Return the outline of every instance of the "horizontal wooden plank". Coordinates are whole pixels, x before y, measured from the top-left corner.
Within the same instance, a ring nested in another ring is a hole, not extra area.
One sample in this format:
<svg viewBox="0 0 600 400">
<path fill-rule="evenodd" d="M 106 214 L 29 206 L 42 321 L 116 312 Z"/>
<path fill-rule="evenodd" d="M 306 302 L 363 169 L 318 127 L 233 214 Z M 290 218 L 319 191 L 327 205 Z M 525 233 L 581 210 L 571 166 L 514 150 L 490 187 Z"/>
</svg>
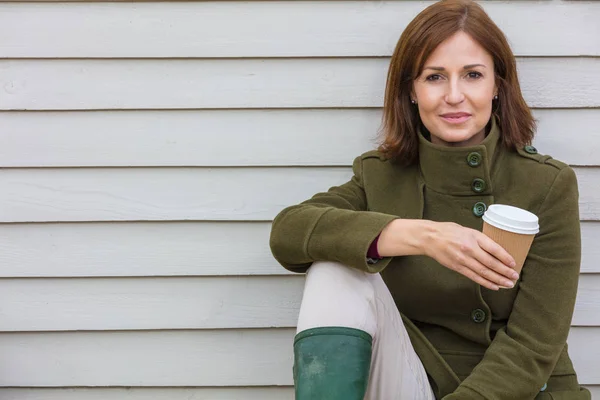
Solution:
<svg viewBox="0 0 600 400">
<path fill-rule="evenodd" d="M 0 93 L 0 110 L 170 109 L 259 108 L 382 107 L 385 81 L 389 60 L 385 58 L 316 58 L 312 59 L 215 59 L 161 60 L 157 59 L 133 60 L 0 60 L 0 86 L 4 88 Z M 521 86 L 526 100 L 531 107 L 556 108 L 600 107 L 600 82 L 582 78 L 594 75 L 600 68 L 600 58 L 521 58 L 518 63 Z"/>
<path fill-rule="evenodd" d="M 294 400 L 294 394 L 293 387 L 256 387 L 234 388 L 112 388 L 20 388 L 0 389 L 0 397 L 4 400 Z"/>
<path fill-rule="evenodd" d="M 592 386 L 593 385 L 587 385 L 586 387 L 591 393 L 591 397 L 592 399 L 596 399 L 600 398 L 600 385 L 596 385 Z"/>
<path fill-rule="evenodd" d="M 260 400 L 294 400 L 293 387 L 283 387 L 281 388 L 213 388 L 209 389 L 197 388 L 171 388 L 167 389 L 155 388 L 150 389 L 144 388 L 66 388 L 46 388 L 32 389 L 24 388 L 0 389 L 0 397 L 5 400 Z M 592 399 L 600 398 L 600 386 L 585 385 L 592 395 Z"/>
<path fill-rule="evenodd" d="M 596 213 L 597 207 L 600 203 L 600 169 L 592 168 L 574 168 L 577 175 L 579 194 L 580 214 L 581 220 L 598 220 L 597 216 L 600 217 L 600 213 Z"/>
<path fill-rule="evenodd" d="M 268 244 L 271 225 L 267 222 L 251 223 L 223 222 L 161 222 L 157 223 L 58 223 L 36 224 L 0 224 L 0 277 L 74 277 L 163 276 L 286 275 L 291 274 L 277 263 L 272 256 Z M 596 245 L 600 232 L 600 222 L 583 222 L 581 226 L 582 232 L 582 273 L 600 273 L 600 248 Z"/>
<path fill-rule="evenodd" d="M 348 180 L 351 174 L 348 168 L 292 169 L 271 169 L 267 168 L 245 169 L 230 168 L 204 169 L 189 168 L 165 169 L 137 169 L 45 169 L 37 170 L 21 169 L 0 171 L 0 221 L 7 222 L 47 221 L 160 220 L 270 220 L 285 206 L 299 202 L 317 192 Z"/>
<path fill-rule="evenodd" d="M 0 167 L 73 166 L 231 166 L 350 165 L 354 157 L 375 147 L 373 142 L 381 117 L 380 109 L 335 109 L 313 110 L 290 109 L 284 110 L 120 111 L 68 112 L 0 112 Z M 600 127 L 600 109 L 597 113 Z M 576 112 L 581 110 L 566 110 Z"/>
<path fill-rule="evenodd" d="M 292 351 L 293 329 L 193 331 L 26 333 L 0 333 L 0 359 L 12 361 L 8 363 L 0 363 L 0 386 L 50 387 L 64 386 L 249 386 L 292 385 Z M 569 338 L 570 352 L 581 383 L 593 385 L 600 383 L 600 371 L 597 367 L 597 361 L 600 357 L 600 328 L 573 328 Z"/>
<path fill-rule="evenodd" d="M 376 147 L 376 137 L 381 119 L 381 109 L 290 109 L 284 110 L 120 111 L 70 112 L 0 112 L 0 167 L 137 166 L 279 166 L 324 165 L 349 166 L 357 155 Z M 535 109 L 534 114 L 539 121 L 538 133 L 534 144 L 540 151 L 570 164 L 587 166 L 600 165 L 600 153 L 595 150 L 600 140 L 600 109 Z M 573 140 L 570 132 L 577 132 L 577 140 Z"/>
<path fill-rule="evenodd" d="M 304 275 L 285 276 L 287 277 L 155 278 L 79 279 L 0 279 L 0 331 L 41 331 L 171 329 L 256 328 L 275 327 L 295 327 L 304 285 Z M 600 303 L 600 292 L 597 299 L 589 298 L 588 303 Z M 600 304 L 592 304 L 591 308 L 600 309 Z M 596 321 L 600 326 L 600 314 Z"/>
<path fill-rule="evenodd" d="M 0 397 L 4 400 L 294 400 L 294 394 L 293 387 L 289 386 L 285 387 L 257 387 L 235 388 L 129 388 L 14 388 L 0 389 Z"/>
<path fill-rule="evenodd" d="M 600 326 L 600 274 L 588 274 L 580 276 L 578 291 L 575 309 L 572 322 L 572 326 Z"/>
<path fill-rule="evenodd" d="M 352 174 L 349 168 L 333 167 L 329 168 L 136 168 L 82 169 L 12 169 L 0 170 L 0 222 L 116 221 L 197 220 L 244 220 L 249 221 L 270 220 L 284 207 L 301 202 L 316 193 L 347 181 Z M 581 219 L 586 220 L 600 220 L 600 168 L 576 168 L 579 182 Z"/>
<path fill-rule="evenodd" d="M 597 244 L 600 237 L 600 223 L 594 222 L 583 222 L 581 225 L 582 251 L 582 256 L 581 273 L 600 273 L 600 248 Z"/>
<path fill-rule="evenodd" d="M 290 274 L 272 258 L 269 246 L 270 222 L 248 223 L 214 222 L 168 222 L 164 223 L 98 223 L 0 224 L 0 277 L 62 277 L 109 276 L 197 276 L 220 275 L 273 275 Z"/>
<path fill-rule="evenodd" d="M 595 149 L 600 142 L 600 109 L 580 109 L 576 110 L 534 110 L 534 116 L 538 121 L 538 128 L 534 144 L 543 154 L 548 154 L 555 158 L 572 165 L 583 166 L 591 166 L 600 165 L 600 156 L 595 155 Z M 575 141 L 569 132 L 579 132 Z"/>
<path fill-rule="evenodd" d="M 310 56 L 390 56 L 397 40 L 409 21 L 431 2 L 409 1 L 368 2 L 342 1 L 266 1 L 262 2 L 212 2 L 104 4 L 93 3 L 69 4 L 0 4 L 0 56 L 11 58 L 73 58 L 152 57 L 287 57 Z M 531 56 L 600 55 L 600 43 L 592 38 L 600 36 L 596 20 L 600 13 L 600 5 L 596 3 L 483 2 L 483 6 L 507 36 L 516 54 Z"/>
<path fill-rule="evenodd" d="M 189 278 L 51 279 L 20 279 L 0 280 L 0 331 L 53 331 L 187 329 L 256 328 L 274 327 L 279 328 L 295 327 L 304 286 L 304 275 L 281 277 L 253 277 Z M 600 274 L 581 276 L 577 301 L 572 325 L 577 326 L 600 326 Z"/>
<path fill-rule="evenodd" d="M 293 329 L 243 329 L 222 331 L 158 331 L 136 332 L 22 333 L 0 334 L 0 359 L 11 361 L 0 363 L 0 386 L 49 386 L 212 386 L 267 386 L 292 384 L 292 349 Z"/>
</svg>

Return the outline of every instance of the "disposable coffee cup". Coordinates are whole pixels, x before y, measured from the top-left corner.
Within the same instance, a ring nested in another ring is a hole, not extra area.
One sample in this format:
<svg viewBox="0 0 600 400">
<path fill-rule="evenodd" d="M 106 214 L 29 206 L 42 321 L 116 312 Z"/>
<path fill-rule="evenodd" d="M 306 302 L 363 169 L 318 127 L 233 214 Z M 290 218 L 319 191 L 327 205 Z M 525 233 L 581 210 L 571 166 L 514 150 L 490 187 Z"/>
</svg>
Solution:
<svg viewBox="0 0 600 400">
<path fill-rule="evenodd" d="M 502 246 L 514 258 L 516 265 L 513 269 L 520 273 L 535 236 L 539 231 L 539 226 L 538 217 L 534 214 L 526 210 L 508 205 L 494 204 L 487 209 L 482 218 L 484 222 L 483 227 L 483 233 Z"/>
</svg>

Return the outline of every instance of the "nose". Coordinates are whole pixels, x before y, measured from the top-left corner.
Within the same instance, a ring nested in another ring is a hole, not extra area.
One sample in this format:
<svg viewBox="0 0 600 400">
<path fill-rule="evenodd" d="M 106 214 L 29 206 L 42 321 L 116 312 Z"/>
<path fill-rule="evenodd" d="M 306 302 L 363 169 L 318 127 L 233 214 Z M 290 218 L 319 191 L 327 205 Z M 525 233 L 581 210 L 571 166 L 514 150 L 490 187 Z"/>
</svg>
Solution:
<svg viewBox="0 0 600 400">
<path fill-rule="evenodd" d="M 457 80 L 451 80 L 448 84 L 446 93 L 445 100 L 448 104 L 457 104 L 461 103 L 464 99 L 464 94 L 460 85 Z"/>
</svg>

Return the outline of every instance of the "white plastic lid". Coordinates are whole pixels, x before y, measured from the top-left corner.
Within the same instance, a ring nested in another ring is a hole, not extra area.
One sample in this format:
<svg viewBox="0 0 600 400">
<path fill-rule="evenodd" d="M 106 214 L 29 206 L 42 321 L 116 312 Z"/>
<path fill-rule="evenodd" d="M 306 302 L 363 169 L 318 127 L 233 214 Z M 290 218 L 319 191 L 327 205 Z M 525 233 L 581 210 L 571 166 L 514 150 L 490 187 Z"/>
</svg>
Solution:
<svg viewBox="0 0 600 400">
<path fill-rule="evenodd" d="M 539 226 L 538 217 L 534 214 L 526 210 L 508 205 L 495 204 L 489 206 L 482 218 L 487 223 L 500 229 L 516 233 L 529 235 L 539 233 Z"/>
</svg>

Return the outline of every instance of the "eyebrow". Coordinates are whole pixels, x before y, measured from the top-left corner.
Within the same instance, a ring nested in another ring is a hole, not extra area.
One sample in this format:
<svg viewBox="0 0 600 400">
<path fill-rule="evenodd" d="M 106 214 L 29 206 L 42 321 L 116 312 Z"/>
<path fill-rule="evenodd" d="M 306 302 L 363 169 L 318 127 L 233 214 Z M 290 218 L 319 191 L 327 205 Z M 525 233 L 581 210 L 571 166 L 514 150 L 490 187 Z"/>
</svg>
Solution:
<svg viewBox="0 0 600 400">
<path fill-rule="evenodd" d="M 463 68 L 464 70 L 473 68 L 479 66 L 486 68 L 486 66 L 482 64 L 468 64 L 470 65 L 465 65 Z M 432 66 L 429 66 L 424 68 L 425 69 L 429 69 L 437 71 L 443 71 L 446 69 L 442 67 Z"/>
</svg>

